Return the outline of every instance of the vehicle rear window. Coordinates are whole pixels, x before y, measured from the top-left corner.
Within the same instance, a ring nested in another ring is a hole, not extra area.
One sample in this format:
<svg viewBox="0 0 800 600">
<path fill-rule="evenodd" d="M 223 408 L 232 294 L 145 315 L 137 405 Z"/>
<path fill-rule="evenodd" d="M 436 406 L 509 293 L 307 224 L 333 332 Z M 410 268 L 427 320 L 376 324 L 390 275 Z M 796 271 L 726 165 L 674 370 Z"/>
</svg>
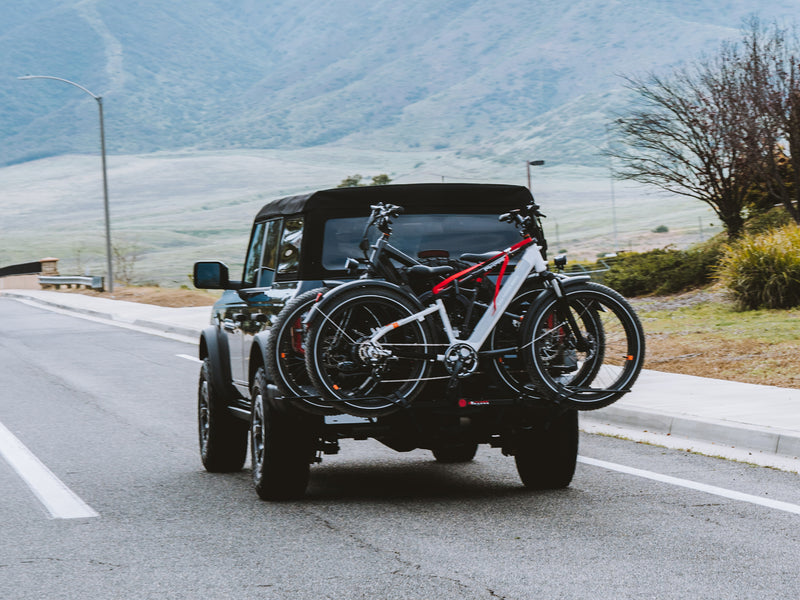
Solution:
<svg viewBox="0 0 800 600">
<path fill-rule="evenodd" d="M 390 243 L 405 253 L 415 257 L 421 252 L 429 250 L 445 250 L 455 259 L 461 254 L 469 252 L 477 253 L 503 249 L 520 240 L 518 231 L 508 223 L 498 221 L 498 214 L 404 214 L 395 220 Z M 358 246 L 367 221 L 365 217 L 350 218 L 336 218 L 328 220 L 325 225 L 323 244 L 323 267 L 330 270 L 343 269 L 346 258 L 363 256 Z M 375 240 L 377 232 L 374 228 L 370 231 L 370 239 Z"/>
</svg>

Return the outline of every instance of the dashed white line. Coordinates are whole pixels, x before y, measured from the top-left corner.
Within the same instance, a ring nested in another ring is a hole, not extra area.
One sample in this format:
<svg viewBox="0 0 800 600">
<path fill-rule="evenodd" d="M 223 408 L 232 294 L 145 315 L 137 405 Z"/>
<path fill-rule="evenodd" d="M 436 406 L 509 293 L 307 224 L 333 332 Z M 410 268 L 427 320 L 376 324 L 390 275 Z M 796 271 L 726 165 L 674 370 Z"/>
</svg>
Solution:
<svg viewBox="0 0 800 600">
<path fill-rule="evenodd" d="M 697 482 L 618 464 L 580 456 L 577 460 L 582 463 L 665 483 L 739 501 L 745 502 L 800 515 L 800 505 L 774 500 Z"/>
<path fill-rule="evenodd" d="M 25 482 L 48 511 L 53 519 L 70 519 L 99 517 L 98 513 L 89 506 L 71 490 L 40 461 L 22 442 L 0 422 L 0 454 Z"/>
</svg>

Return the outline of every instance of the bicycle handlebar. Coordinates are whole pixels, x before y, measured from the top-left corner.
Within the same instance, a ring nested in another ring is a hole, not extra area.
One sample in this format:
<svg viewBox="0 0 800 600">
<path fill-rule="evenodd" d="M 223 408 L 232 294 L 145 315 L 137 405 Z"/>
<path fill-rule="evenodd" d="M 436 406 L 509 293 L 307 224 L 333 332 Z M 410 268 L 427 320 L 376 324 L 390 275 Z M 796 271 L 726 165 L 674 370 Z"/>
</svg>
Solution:
<svg viewBox="0 0 800 600">
<path fill-rule="evenodd" d="M 396 218 L 405 211 L 403 207 L 390 204 L 385 204 L 381 202 L 376 205 L 371 205 L 371 214 L 362 235 L 362 240 L 359 245 L 366 257 L 370 246 L 368 237 L 370 228 L 374 225 L 383 233 L 386 234 L 391 232 L 392 219 Z"/>
<path fill-rule="evenodd" d="M 375 221 L 382 218 L 396 218 L 405 211 L 403 207 L 395 205 L 379 203 L 379 204 L 370 206 L 372 212 L 371 215 L 371 221 Z"/>
<path fill-rule="evenodd" d="M 538 219 L 547 216 L 540 212 L 539 207 L 534 201 L 523 208 L 513 210 L 503 214 L 498 217 L 499 221 L 511 223 L 521 230 L 521 233 L 525 236 L 530 236 L 536 229 L 535 225 Z"/>
</svg>

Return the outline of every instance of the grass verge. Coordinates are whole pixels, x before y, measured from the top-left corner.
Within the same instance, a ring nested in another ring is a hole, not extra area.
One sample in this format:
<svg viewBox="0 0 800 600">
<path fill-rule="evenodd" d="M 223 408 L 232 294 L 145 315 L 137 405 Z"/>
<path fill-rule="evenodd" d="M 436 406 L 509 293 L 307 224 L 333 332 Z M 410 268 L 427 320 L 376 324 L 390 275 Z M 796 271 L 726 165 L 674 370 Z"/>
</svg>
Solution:
<svg viewBox="0 0 800 600">
<path fill-rule="evenodd" d="M 639 299 L 634 302 L 646 332 L 647 354 L 645 368 L 655 370 L 751 383 L 794 388 L 800 389 L 800 369 L 797 364 L 800 353 L 800 309 L 739 311 L 720 293 L 705 292 L 692 293 L 661 299 Z"/>
</svg>

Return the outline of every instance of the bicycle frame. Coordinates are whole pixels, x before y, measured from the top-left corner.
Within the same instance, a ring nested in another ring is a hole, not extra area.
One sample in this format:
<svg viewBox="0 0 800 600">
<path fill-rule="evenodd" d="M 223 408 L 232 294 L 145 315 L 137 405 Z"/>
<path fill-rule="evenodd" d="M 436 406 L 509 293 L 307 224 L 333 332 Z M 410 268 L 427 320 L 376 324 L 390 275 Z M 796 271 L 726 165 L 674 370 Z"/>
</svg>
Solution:
<svg viewBox="0 0 800 600">
<path fill-rule="evenodd" d="M 495 299 L 494 309 L 487 308 L 473 329 L 471 335 L 465 339 L 457 339 L 443 302 L 440 298 L 427 308 L 414 314 L 375 330 L 369 339 L 369 343 L 380 344 L 379 339 L 392 330 L 414 321 L 422 321 L 431 314 L 438 313 L 451 347 L 457 344 L 466 344 L 476 353 L 480 350 L 531 272 L 542 273 L 548 270 L 541 253 L 541 247 L 530 238 L 504 250 L 495 257 L 471 267 L 467 271 L 488 271 L 525 249 L 514 270 L 506 279 Z M 456 278 L 466 272 L 452 276 Z M 437 356 L 437 360 L 441 360 L 444 356 Z"/>
<path fill-rule="evenodd" d="M 408 255 L 388 243 L 389 235 L 383 232 L 372 247 L 372 252 L 368 259 L 370 266 L 370 270 L 374 270 L 378 274 L 390 281 L 397 281 L 401 280 L 398 270 L 391 264 L 391 259 L 395 259 L 404 266 L 408 267 L 421 264 L 421 262 Z"/>
</svg>

